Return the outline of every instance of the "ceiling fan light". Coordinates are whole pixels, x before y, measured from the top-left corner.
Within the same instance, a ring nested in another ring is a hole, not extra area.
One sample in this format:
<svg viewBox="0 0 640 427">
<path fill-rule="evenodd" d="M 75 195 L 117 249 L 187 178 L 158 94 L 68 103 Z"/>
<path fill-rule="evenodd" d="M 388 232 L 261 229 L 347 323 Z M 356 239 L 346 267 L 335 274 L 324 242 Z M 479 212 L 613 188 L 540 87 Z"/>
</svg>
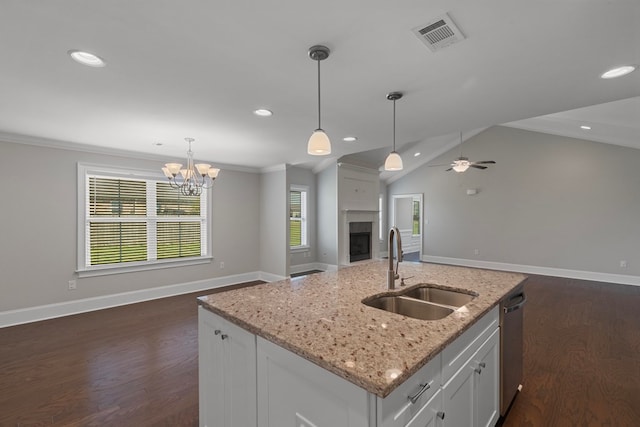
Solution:
<svg viewBox="0 0 640 427">
<path fill-rule="evenodd" d="M 327 155 L 331 153 L 331 144 L 329 139 L 326 133 L 321 129 L 316 129 L 312 134 L 308 142 L 308 154 L 313 155 Z"/>
<path fill-rule="evenodd" d="M 453 170 L 458 173 L 465 172 L 469 167 L 468 161 L 467 163 L 461 163 L 457 164 L 452 167 Z"/>
<path fill-rule="evenodd" d="M 384 166 L 385 171 L 398 171 L 403 169 L 403 164 L 402 160 L 400 156 L 397 152 L 393 151 L 387 156 Z"/>
</svg>

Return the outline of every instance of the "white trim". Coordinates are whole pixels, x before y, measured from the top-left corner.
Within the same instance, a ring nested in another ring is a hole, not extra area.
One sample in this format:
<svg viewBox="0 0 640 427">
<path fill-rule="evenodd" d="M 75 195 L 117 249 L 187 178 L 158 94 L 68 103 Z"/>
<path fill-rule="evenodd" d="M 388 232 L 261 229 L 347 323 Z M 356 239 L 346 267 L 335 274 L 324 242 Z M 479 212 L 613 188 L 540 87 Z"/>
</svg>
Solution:
<svg viewBox="0 0 640 427">
<path fill-rule="evenodd" d="M 72 142 L 40 137 L 3 132 L 0 131 L 0 140 L 8 143 L 29 145 L 39 147 L 105 155 L 124 157 L 128 159 L 135 159 L 164 162 L 169 161 L 174 161 L 176 157 L 166 154 L 160 154 L 144 153 L 94 145 Z M 231 170 L 240 172 L 255 173 L 261 173 L 258 168 L 246 166 L 218 163 L 215 165 L 223 170 Z M 215 159 L 204 159 L 203 157 L 202 161 L 208 160 L 213 162 Z"/>
<path fill-rule="evenodd" d="M 262 280 L 268 282 L 276 282 L 284 280 L 288 279 L 287 278 L 287 277 L 265 272 L 260 271 L 259 273 L 258 271 L 258 279 L 253 279 L 256 280 Z"/>
<path fill-rule="evenodd" d="M 261 272 L 246 273 L 165 286 L 82 299 L 0 312 L 0 328 L 93 311 L 178 295 L 224 287 L 230 285 L 258 280 L 269 281 L 283 280 L 286 278 Z"/>
<path fill-rule="evenodd" d="M 338 265 L 335 265 L 323 263 L 315 263 L 316 269 L 324 271 L 338 271 Z"/>
<path fill-rule="evenodd" d="M 315 262 L 313 263 L 299 264 L 290 266 L 290 274 L 295 274 L 313 270 L 328 271 L 327 264 L 324 264 Z"/>
<path fill-rule="evenodd" d="M 640 276 L 636 276 L 608 273 L 592 272 L 588 271 L 526 265 L 504 263 L 484 261 L 425 255 L 421 257 L 421 261 L 442 264 L 447 264 L 478 268 L 524 273 L 578 279 L 627 285 L 640 286 Z"/>
<path fill-rule="evenodd" d="M 279 164 L 275 165 L 262 168 L 258 171 L 262 174 L 267 173 L 282 171 L 286 171 L 287 170 L 289 165 L 285 164 Z"/>
</svg>

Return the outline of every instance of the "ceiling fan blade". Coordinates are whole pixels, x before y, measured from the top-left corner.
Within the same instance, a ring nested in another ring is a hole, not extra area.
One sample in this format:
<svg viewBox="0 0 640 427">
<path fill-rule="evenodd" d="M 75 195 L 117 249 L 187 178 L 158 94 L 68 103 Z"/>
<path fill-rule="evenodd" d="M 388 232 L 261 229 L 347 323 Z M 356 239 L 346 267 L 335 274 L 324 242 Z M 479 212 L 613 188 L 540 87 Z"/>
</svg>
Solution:
<svg viewBox="0 0 640 427">
<path fill-rule="evenodd" d="M 491 160 L 489 161 L 484 161 L 474 162 L 474 164 L 495 164 L 496 162 Z"/>
<path fill-rule="evenodd" d="M 486 166 L 482 166 L 475 164 L 471 164 L 470 167 L 481 169 L 487 169 L 487 167 Z"/>
<path fill-rule="evenodd" d="M 453 167 L 451 167 L 447 169 L 444 171 L 449 171 L 453 170 Z"/>
<path fill-rule="evenodd" d="M 427 167 L 436 167 L 449 166 L 449 164 L 435 164 L 431 165 L 427 165 Z"/>
</svg>

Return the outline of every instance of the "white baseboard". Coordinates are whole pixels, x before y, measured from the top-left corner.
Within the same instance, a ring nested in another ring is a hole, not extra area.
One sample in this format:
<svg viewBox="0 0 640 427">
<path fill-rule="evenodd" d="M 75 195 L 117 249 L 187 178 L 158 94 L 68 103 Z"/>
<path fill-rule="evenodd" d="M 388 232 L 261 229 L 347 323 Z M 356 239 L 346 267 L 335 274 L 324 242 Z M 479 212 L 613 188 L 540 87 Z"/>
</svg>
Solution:
<svg viewBox="0 0 640 427">
<path fill-rule="evenodd" d="M 286 278 L 286 277 L 266 272 L 259 272 L 258 275 L 258 279 L 256 280 L 262 280 L 268 282 L 274 282 L 287 279 Z"/>
<path fill-rule="evenodd" d="M 295 274 L 313 270 L 328 271 L 337 271 L 338 268 L 337 265 L 333 265 L 315 262 L 314 263 L 310 263 L 294 265 L 290 265 L 290 274 Z"/>
<path fill-rule="evenodd" d="M 103 309 L 167 297 L 222 287 L 230 285 L 258 280 L 270 281 L 265 273 L 259 272 L 252 272 L 179 284 L 95 297 L 8 311 L 0 312 L 0 328 L 49 319 Z M 285 279 L 278 276 L 270 275 L 279 280 Z"/>
<path fill-rule="evenodd" d="M 462 266 L 514 272 L 552 276 L 611 283 L 629 285 L 640 286 L 640 277 L 636 276 L 575 270 L 556 268 L 504 263 L 444 257 L 423 255 L 421 260 L 425 262 L 456 265 Z"/>
</svg>

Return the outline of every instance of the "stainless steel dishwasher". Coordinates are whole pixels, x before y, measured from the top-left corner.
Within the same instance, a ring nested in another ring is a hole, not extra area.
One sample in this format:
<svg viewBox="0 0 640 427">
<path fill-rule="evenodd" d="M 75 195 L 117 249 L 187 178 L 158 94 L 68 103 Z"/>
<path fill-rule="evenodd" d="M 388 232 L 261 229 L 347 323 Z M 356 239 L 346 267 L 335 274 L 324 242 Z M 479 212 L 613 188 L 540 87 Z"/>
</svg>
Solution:
<svg viewBox="0 0 640 427">
<path fill-rule="evenodd" d="M 517 393 L 522 388 L 523 366 L 523 309 L 526 302 L 526 296 L 524 292 L 524 283 L 516 287 L 503 301 L 500 308 L 500 342 L 501 346 L 500 369 L 500 379 L 501 383 L 500 392 L 500 412 L 503 417 L 505 415 Z"/>
</svg>

